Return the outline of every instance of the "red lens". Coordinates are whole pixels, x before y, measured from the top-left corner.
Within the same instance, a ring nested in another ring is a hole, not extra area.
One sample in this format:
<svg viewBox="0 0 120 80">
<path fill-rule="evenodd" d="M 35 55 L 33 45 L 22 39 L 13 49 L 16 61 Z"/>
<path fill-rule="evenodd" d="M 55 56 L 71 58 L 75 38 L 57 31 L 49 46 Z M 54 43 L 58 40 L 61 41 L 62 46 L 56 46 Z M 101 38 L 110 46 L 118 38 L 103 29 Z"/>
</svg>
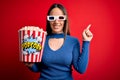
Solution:
<svg viewBox="0 0 120 80">
<path fill-rule="evenodd" d="M 64 18 L 64 16 L 58 16 L 60 17 L 58 18 L 63 20 Z"/>
</svg>

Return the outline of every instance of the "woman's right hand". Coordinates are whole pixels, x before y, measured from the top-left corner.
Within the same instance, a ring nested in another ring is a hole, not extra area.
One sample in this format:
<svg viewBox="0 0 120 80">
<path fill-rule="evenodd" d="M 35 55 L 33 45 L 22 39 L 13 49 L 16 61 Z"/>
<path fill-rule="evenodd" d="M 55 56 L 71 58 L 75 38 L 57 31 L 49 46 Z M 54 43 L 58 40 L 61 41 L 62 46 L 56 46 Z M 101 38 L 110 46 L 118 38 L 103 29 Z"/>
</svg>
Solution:
<svg viewBox="0 0 120 80">
<path fill-rule="evenodd" d="M 32 62 L 24 62 L 25 66 L 29 67 L 30 68 L 35 64 Z"/>
</svg>

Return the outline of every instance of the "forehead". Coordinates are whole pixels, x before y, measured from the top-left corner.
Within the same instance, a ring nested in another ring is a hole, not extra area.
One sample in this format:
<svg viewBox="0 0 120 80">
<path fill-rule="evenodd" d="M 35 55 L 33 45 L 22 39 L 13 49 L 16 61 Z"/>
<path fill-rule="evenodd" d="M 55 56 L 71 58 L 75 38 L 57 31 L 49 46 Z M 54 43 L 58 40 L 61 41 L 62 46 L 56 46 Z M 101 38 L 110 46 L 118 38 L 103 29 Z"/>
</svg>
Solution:
<svg viewBox="0 0 120 80">
<path fill-rule="evenodd" d="M 58 8 L 53 8 L 50 13 L 50 15 L 64 15 L 62 10 Z"/>
</svg>

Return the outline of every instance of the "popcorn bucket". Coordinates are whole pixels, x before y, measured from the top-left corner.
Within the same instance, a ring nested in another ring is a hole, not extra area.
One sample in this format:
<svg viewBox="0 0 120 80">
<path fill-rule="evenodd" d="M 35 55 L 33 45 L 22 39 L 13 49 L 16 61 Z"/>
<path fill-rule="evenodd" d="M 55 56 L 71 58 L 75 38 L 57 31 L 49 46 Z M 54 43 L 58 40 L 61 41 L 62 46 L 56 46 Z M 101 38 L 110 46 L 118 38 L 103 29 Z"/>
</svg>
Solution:
<svg viewBox="0 0 120 80">
<path fill-rule="evenodd" d="M 20 61 L 25 62 L 41 62 L 41 60 L 43 53 L 44 44 L 46 39 L 46 35 L 47 33 L 38 27 L 32 26 L 26 26 L 22 28 L 18 31 L 19 35 L 19 49 L 20 53 L 19 51 L 20 57 Z"/>
</svg>

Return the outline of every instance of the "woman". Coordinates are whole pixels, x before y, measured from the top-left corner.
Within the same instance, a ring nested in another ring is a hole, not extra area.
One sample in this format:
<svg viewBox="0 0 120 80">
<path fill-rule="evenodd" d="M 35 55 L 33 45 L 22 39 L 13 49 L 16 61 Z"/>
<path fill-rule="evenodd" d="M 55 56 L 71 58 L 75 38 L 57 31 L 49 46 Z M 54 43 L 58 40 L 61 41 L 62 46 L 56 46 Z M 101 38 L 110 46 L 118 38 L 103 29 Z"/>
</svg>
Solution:
<svg viewBox="0 0 120 80">
<path fill-rule="evenodd" d="M 90 26 L 87 27 L 83 32 L 83 40 L 82 51 L 80 54 L 80 45 L 78 39 L 75 38 L 70 36 L 70 34 L 68 24 L 68 18 L 67 13 L 64 7 L 60 4 L 53 4 L 50 8 L 48 12 L 46 29 L 48 34 L 46 38 L 46 40 L 43 54 L 42 61 L 39 63 L 25 63 L 32 71 L 36 72 L 40 72 L 40 79 L 38 80 L 73 80 L 72 75 L 72 67 L 73 65 L 74 69 L 80 73 L 84 73 L 86 70 L 88 64 L 89 50 L 89 44 L 93 36 L 89 29 Z"/>
</svg>

